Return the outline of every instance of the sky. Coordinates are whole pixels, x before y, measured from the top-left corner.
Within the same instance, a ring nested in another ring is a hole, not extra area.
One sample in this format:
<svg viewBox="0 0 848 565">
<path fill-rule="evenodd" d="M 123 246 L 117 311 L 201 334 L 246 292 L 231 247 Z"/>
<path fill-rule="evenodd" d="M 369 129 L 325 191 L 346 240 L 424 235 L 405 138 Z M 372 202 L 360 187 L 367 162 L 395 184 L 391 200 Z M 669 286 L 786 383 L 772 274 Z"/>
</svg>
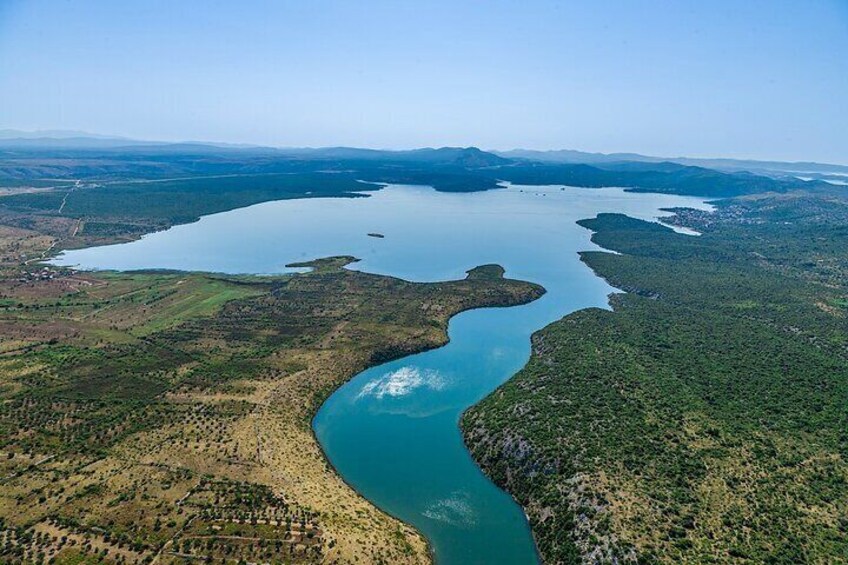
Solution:
<svg viewBox="0 0 848 565">
<path fill-rule="evenodd" d="M 607 0 L 576 2 L 489 0 L 345 0 L 219 2 L 212 0 L 0 0 L 0 129 L 70 129 L 156 140 L 204 140 L 282 146 L 351 146 L 385 148 L 473 145 L 484 148 L 574 149 L 598 152 L 630 151 L 665 156 L 732 157 L 848 163 L 848 0 L 747 1 L 731 0 L 667 1 Z"/>
</svg>

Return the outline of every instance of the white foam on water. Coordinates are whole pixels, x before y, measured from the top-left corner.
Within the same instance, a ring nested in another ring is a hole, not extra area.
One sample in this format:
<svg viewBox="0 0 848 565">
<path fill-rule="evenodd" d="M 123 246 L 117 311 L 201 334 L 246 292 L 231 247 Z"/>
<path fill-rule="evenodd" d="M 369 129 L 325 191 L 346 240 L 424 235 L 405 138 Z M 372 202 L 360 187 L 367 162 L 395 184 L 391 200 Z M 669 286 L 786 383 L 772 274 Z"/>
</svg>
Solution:
<svg viewBox="0 0 848 565">
<path fill-rule="evenodd" d="M 460 491 L 456 491 L 448 498 L 438 500 L 428 506 L 423 515 L 431 519 L 460 527 L 469 527 L 475 525 L 477 521 L 476 512 L 472 506 L 468 501 L 468 496 Z"/>
<path fill-rule="evenodd" d="M 407 395 L 422 387 L 437 391 L 445 388 L 446 382 L 437 371 L 429 370 L 423 371 L 417 367 L 405 366 L 382 376 L 365 384 L 360 391 L 356 398 L 372 396 L 378 399 L 382 399 L 387 396 L 392 397 L 399 397 Z"/>
</svg>

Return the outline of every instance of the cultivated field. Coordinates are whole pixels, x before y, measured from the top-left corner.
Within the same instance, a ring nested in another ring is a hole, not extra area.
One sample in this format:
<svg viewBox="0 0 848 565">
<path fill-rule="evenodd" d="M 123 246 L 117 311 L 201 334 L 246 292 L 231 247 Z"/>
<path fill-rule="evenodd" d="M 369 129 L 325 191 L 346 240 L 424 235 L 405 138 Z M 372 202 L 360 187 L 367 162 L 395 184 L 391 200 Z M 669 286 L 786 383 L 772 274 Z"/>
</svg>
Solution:
<svg viewBox="0 0 848 565">
<path fill-rule="evenodd" d="M 68 242 L 78 221 L 61 215 L 17 215 L 0 230 L 0 562 L 102 563 L 239 562 L 424 563 L 430 559 L 422 536 L 373 507 L 338 477 L 325 459 L 311 431 L 311 418 L 332 390 L 369 365 L 445 343 L 448 318 L 466 308 L 524 303 L 542 294 L 538 286 L 501 278 L 502 271 L 492 265 L 472 271 L 467 280 L 421 285 L 342 269 L 353 258 L 336 258 L 316 262 L 312 273 L 274 278 L 226 277 L 195 273 L 83 273 L 43 266 L 35 260 Z"/>
</svg>

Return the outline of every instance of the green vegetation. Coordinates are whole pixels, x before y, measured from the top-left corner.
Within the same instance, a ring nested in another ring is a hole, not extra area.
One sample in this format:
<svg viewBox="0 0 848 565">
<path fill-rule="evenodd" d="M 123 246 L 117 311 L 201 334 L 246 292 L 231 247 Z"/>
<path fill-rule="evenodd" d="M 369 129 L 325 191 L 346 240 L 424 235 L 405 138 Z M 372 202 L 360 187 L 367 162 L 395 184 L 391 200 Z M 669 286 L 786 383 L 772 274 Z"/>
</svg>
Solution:
<svg viewBox="0 0 848 565">
<path fill-rule="evenodd" d="M 522 184 L 562 184 L 585 187 L 618 186 L 643 191 L 723 197 L 766 192 L 785 192 L 799 189 L 824 190 L 831 186 L 821 181 L 806 182 L 788 177 L 777 178 L 740 172 L 732 173 L 668 162 L 641 162 L 627 161 L 586 164 L 555 163 L 505 158 L 471 147 L 388 151 L 336 148 L 305 150 L 278 150 L 266 148 L 227 149 L 209 146 L 177 144 L 168 146 L 99 149 L 17 148 L 13 151 L 0 151 L 0 186 L 19 187 L 57 186 L 60 194 L 65 190 L 61 183 L 79 180 L 87 186 L 96 185 L 107 191 L 76 198 L 74 214 L 123 216 L 127 209 L 130 216 L 147 209 L 146 218 L 190 220 L 202 214 L 313 191 L 327 196 L 351 193 L 355 179 L 373 182 L 429 185 L 443 191 L 461 192 L 495 189 L 501 180 Z M 55 209 L 56 197 L 36 199 L 22 198 L 15 204 L 37 209 Z M 162 201 L 152 198 L 147 202 L 138 194 L 158 194 Z M 162 186 L 141 185 L 140 181 L 158 181 Z M 202 195 L 211 200 L 208 204 L 195 201 Z M 129 198 L 125 208 L 116 196 Z M 185 202 L 187 208 L 174 207 L 173 202 Z"/>
<path fill-rule="evenodd" d="M 98 161 L 51 154 L 42 164 L 15 164 L 11 174 L 82 175 L 89 180 L 51 183 L 53 190 L 32 190 L 49 182 L 6 177 L 0 206 L 0 563 L 313 563 L 425 563 L 430 559 L 421 535 L 373 507 L 345 484 L 326 462 L 310 428 L 311 419 L 328 394 L 370 364 L 445 344 L 448 318 L 464 309 L 524 303 L 544 292 L 536 285 L 503 279 L 503 269 L 491 265 L 472 270 L 466 280 L 422 285 L 343 269 L 354 257 L 335 257 L 303 264 L 309 273 L 279 277 L 224 276 L 182 272 L 84 273 L 44 266 L 37 261 L 59 249 L 128 239 L 206 214 L 269 200 L 318 196 L 355 196 L 378 185 L 359 182 L 354 172 L 318 172 L 340 167 L 325 161 L 266 166 L 216 155 L 148 155 L 144 160 L 105 154 Z"/>
<path fill-rule="evenodd" d="M 848 314 L 842 306 L 848 296 L 848 202 L 840 198 L 799 193 L 722 201 L 716 214 L 680 209 L 674 221 L 704 231 L 702 237 L 683 236 L 663 227 L 618 215 L 604 215 L 580 223 L 594 231 L 593 241 L 620 254 L 585 252 L 583 260 L 612 284 L 627 291 L 612 298 L 613 311 L 590 309 L 573 314 L 533 335 L 533 358 L 517 376 L 466 413 L 461 424 L 472 453 L 492 478 L 514 495 L 527 510 L 540 551 L 547 563 L 614 562 L 664 562 L 835 563 L 848 557 Z"/>
<path fill-rule="evenodd" d="M 608 561 L 829 563 L 846 558 L 848 533 L 847 406 L 848 224 L 845 201 L 834 186 L 663 163 L 546 164 L 504 159 L 470 147 L 384 152 L 340 148 L 321 150 L 239 150 L 186 145 L 145 148 L 0 151 L 0 507 L 0 562 L 124 563 L 129 562 L 423 562 L 428 558 L 422 538 L 365 502 L 340 480 L 324 460 L 308 423 L 322 401 L 350 376 L 370 365 L 444 343 L 447 319 L 465 308 L 523 303 L 543 292 L 536 286 L 502 279 L 503 270 L 494 264 L 471 270 L 466 280 L 428 285 L 346 271 L 349 256 L 309 263 L 310 273 L 284 278 L 220 277 L 186 273 L 81 273 L 39 266 L 36 260 L 64 248 L 126 240 L 206 215 L 273 199 L 355 195 L 379 182 L 427 184 L 446 191 L 490 190 L 505 181 L 721 196 L 755 195 L 721 202 L 718 214 L 678 209 L 672 221 L 704 231 L 698 239 L 621 216 L 606 215 L 585 222 L 597 243 L 622 254 L 586 253 L 583 260 L 626 293 L 612 298 L 613 311 L 589 310 L 568 317 L 534 336 L 534 356 L 525 370 L 465 416 L 462 426 L 476 459 L 526 507 L 542 554 L 548 562 Z"/>
<path fill-rule="evenodd" d="M 354 196 L 354 192 L 359 192 L 376 189 L 378 185 L 360 183 L 348 175 L 338 174 L 307 173 L 303 174 L 273 174 L 224 176 L 173 180 L 127 181 L 51 191 L 11 195 L 3 198 L 1 203 L 13 211 L 43 213 L 56 212 L 74 218 L 119 219 L 168 225 L 193 221 L 201 216 L 271 200 L 311 197 Z M 108 230 L 108 223 L 96 222 L 94 230 Z"/>
<path fill-rule="evenodd" d="M 85 273 L 25 264 L 23 256 L 38 256 L 56 241 L 48 234 L 0 225 L 0 440 L 0 563 L 179 563 L 194 559 L 206 563 L 426 562 L 426 547 L 420 536 L 371 506 L 340 480 L 324 460 L 310 428 L 311 417 L 331 392 L 369 364 L 444 344 L 449 317 L 468 308 L 524 303 L 542 294 L 537 285 L 502 279 L 503 269 L 491 265 L 472 270 L 466 280 L 425 285 L 343 269 L 352 257 L 335 257 L 304 264 L 311 272 L 283 277 L 233 277 L 181 272 Z"/>
<path fill-rule="evenodd" d="M 559 184 L 582 187 L 625 187 L 632 191 L 718 197 L 727 197 L 768 192 L 783 192 L 805 188 L 827 188 L 828 184 L 820 182 L 809 183 L 794 179 L 778 179 L 747 173 L 727 173 L 699 167 L 679 165 L 672 163 L 622 163 L 601 165 L 525 163 L 497 170 L 498 177 L 518 184 L 538 185 Z"/>
</svg>

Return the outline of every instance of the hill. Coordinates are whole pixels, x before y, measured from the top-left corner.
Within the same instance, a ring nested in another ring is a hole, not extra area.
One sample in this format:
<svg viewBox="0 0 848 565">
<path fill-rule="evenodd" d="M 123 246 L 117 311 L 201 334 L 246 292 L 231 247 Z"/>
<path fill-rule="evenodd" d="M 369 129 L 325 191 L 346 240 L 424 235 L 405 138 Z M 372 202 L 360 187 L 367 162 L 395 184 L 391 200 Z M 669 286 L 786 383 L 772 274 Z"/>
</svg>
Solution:
<svg viewBox="0 0 848 565">
<path fill-rule="evenodd" d="M 702 237 L 683 236 L 656 224 L 608 214 L 580 223 L 595 232 L 591 240 L 618 253 L 584 252 L 583 261 L 624 293 L 612 296 L 612 311 L 592 309 L 574 313 L 534 334 L 532 359 L 520 373 L 464 415 L 461 426 L 471 452 L 487 473 L 523 505 L 546 563 L 625 562 L 653 563 L 710 562 L 792 563 L 839 562 L 848 552 L 848 353 L 848 200 L 826 196 L 792 195 L 722 201 L 716 214 L 680 209 L 674 221 L 704 231 Z"/>
<path fill-rule="evenodd" d="M 596 165 L 626 162 L 655 163 L 671 162 L 682 165 L 702 167 L 731 172 L 744 171 L 766 173 L 793 173 L 802 172 L 831 173 L 848 173 L 848 165 L 811 162 L 791 162 L 720 158 L 664 157 L 649 156 L 636 153 L 594 153 L 571 150 L 555 150 L 541 151 L 521 149 L 492 152 L 505 158 L 552 163 L 579 164 L 592 164 Z"/>
</svg>

